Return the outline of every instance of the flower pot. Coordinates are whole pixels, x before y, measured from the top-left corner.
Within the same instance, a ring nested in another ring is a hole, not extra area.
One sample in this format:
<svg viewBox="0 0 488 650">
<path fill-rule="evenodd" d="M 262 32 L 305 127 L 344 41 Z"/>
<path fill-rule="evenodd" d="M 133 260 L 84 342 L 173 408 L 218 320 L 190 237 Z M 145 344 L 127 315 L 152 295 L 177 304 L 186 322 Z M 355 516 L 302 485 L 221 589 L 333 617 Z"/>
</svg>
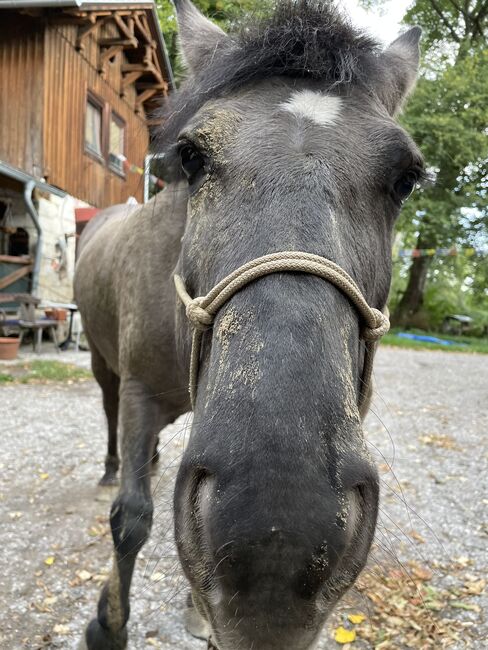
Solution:
<svg viewBox="0 0 488 650">
<path fill-rule="evenodd" d="M 5 337 L 0 337 L 0 360 L 12 360 L 17 358 L 20 343 L 20 339 L 17 337 L 13 338 Z"/>
<path fill-rule="evenodd" d="M 66 321 L 68 312 L 64 309 L 56 308 L 50 308 L 44 310 L 46 317 L 50 319 L 55 320 L 62 322 Z"/>
</svg>

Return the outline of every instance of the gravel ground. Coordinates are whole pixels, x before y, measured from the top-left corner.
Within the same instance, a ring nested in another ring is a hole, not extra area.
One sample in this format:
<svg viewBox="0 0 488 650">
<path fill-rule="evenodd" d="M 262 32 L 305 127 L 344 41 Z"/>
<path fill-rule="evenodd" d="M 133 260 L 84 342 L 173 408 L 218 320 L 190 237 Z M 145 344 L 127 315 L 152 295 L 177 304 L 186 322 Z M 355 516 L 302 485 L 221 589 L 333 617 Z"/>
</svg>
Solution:
<svg viewBox="0 0 488 650">
<path fill-rule="evenodd" d="M 449 617 L 462 625 L 465 632 L 450 648 L 487 648 L 487 597 L 478 593 L 487 574 L 488 525 L 486 521 L 488 462 L 486 443 L 488 390 L 488 356 L 381 348 L 376 361 L 376 399 L 366 425 L 368 439 L 380 469 L 383 491 L 380 522 L 369 575 L 391 571 L 392 566 L 408 583 L 411 565 L 432 570 L 429 587 L 456 592 L 468 583 L 477 587 L 458 609 L 449 609 Z M 84 626 L 94 613 L 97 595 L 110 566 L 111 542 L 106 516 L 114 493 L 97 487 L 105 451 L 105 426 L 98 387 L 91 381 L 68 385 L 46 384 L 0 386 L 1 439 L 0 448 L 0 649 L 74 648 Z M 133 585 L 129 643 L 131 650 L 156 649 L 202 650 L 207 646 L 187 636 L 182 627 L 182 612 L 186 587 L 178 567 L 171 535 L 171 504 L 173 483 L 189 426 L 189 415 L 164 431 L 161 438 L 162 458 L 154 484 L 156 510 L 152 536 L 140 555 Z M 351 648 L 396 648 L 445 647 L 440 643 L 427 646 L 391 643 L 379 646 L 358 638 Z M 341 621 L 339 613 L 324 632 L 319 649 L 336 648 L 331 629 Z M 88 366 L 88 353 L 69 353 L 53 357 Z M 369 612 L 364 592 L 351 606 Z M 432 612 L 432 616 L 445 617 L 447 612 Z"/>
</svg>

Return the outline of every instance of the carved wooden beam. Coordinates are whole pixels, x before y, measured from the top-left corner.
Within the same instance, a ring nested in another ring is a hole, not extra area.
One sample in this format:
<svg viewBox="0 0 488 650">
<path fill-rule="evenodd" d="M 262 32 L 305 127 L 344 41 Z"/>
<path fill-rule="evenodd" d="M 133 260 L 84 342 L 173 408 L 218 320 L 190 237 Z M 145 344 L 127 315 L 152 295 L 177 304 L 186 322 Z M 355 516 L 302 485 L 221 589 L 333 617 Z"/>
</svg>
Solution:
<svg viewBox="0 0 488 650">
<path fill-rule="evenodd" d="M 33 269 L 33 265 L 27 265 L 15 271 L 0 279 L 0 290 L 3 289 L 12 284 L 19 279 L 29 274 Z"/>
<path fill-rule="evenodd" d="M 139 79 L 144 73 L 144 71 L 133 71 L 123 75 L 122 84 L 122 88 L 126 88 Z"/>
<path fill-rule="evenodd" d="M 105 11 L 86 11 L 74 9 L 66 8 L 62 12 L 71 16 L 81 18 L 87 18 L 87 17 L 91 20 L 95 20 L 99 17 L 106 16 L 110 16 L 112 12 L 111 10 Z"/>
<path fill-rule="evenodd" d="M 139 62 L 141 63 L 126 63 L 122 65 L 122 73 L 127 73 L 131 72 L 136 71 L 150 72 L 149 67 L 149 65 L 143 62 Z"/>
<path fill-rule="evenodd" d="M 144 63 L 151 64 L 153 61 L 153 53 L 155 50 L 155 46 L 146 44 L 144 48 L 145 53 L 143 59 Z"/>
<path fill-rule="evenodd" d="M 119 46 L 123 48 L 137 48 L 138 42 L 136 38 L 130 39 L 123 39 L 114 37 L 112 38 L 104 38 L 99 40 L 98 43 L 101 48 L 106 47 Z"/>
<path fill-rule="evenodd" d="M 143 104 L 155 95 L 159 90 L 155 88 L 149 88 L 144 91 L 137 97 L 136 102 L 136 112 L 142 112 Z"/>
<path fill-rule="evenodd" d="M 110 47 L 100 51 L 99 56 L 98 69 L 99 73 L 103 71 L 105 63 L 111 58 L 124 49 L 124 47 L 120 45 L 114 45 Z"/>
<path fill-rule="evenodd" d="M 121 15 L 118 11 L 113 14 L 113 18 L 117 26 L 122 33 L 129 39 L 135 39 L 134 28 L 134 19 L 129 19 L 126 25 Z"/>
<path fill-rule="evenodd" d="M 80 50 L 84 50 L 84 40 L 91 34 L 97 31 L 104 24 L 109 20 L 109 17 L 105 17 L 97 21 L 91 22 L 86 26 L 82 27 L 82 26 L 79 27 L 78 32 L 76 43 L 76 47 Z"/>
<path fill-rule="evenodd" d="M 158 82 L 157 83 L 151 82 L 141 82 L 137 83 L 137 90 L 143 90 L 151 88 L 153 88 L 157 90 L 167 90 L 169 85 L 165 82 L 162 83 Z"/>
<path fill-rule="evenodd" d="M 164 78 L 160 71 L 151 63 L 143 63 L 127 64 L 122 65 L 122 73 L 128 73 L 138 71 L 153 75 L 159 83 L 164 83 Z"/>
<path fill-rule="evenodd" d="M 147 43 L 156 45 L 151 35 L 147 22 L 144 25 L 144 21 L 145 17 L 144 14 L 140 15 L 138 11 L 134 16 L 135 23 L 139 31 L 143 36 Z"/>
</svg>

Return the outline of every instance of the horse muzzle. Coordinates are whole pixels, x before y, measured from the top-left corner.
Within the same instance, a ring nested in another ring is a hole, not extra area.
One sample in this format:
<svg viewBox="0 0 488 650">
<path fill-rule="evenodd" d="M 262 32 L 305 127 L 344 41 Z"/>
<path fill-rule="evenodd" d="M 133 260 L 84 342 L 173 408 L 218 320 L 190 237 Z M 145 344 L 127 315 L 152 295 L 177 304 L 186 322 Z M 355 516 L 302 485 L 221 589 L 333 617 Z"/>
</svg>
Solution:
<svg viewBox="0 0 488 650">
<path fill-rule="evenodd" d="M 258 650 L 276 650 L 284 648 L 307 650 L 312 647 L 329 613 L 343 594 L 353 583 L 366 561 L 375 528 L 378 498 L 378 480 L 373 468 L 363 461 L 359 471 L 356 463 L 350 484 L 345 474 L 340 490 L 333 490 L 328 484 L 303 486 L 301 494 L 293 485 L 263 486 L 248 484 L 234 473 L 234 480 L 200 469 L 182 467 L 176 493 L 176 538 L 183 567 L 193 589 L 200 613 L 212 625 L 211 643 L 219 650 L 230 650 L 236 647 Z"/>
</svg>

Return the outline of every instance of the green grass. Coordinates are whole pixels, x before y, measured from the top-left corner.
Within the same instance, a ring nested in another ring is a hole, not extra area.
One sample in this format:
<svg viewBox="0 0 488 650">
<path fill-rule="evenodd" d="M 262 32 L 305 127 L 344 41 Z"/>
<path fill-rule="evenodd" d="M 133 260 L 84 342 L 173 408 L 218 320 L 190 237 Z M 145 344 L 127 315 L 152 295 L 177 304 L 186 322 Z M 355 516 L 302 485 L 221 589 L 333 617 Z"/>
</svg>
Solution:
<svg viewBox="0 0 488 650">
<path fill-rule="evenodd" d="M 407 331 L 400 328 L 395 328 L 382 338 L 382 344 L 397 347 L 413 349 L 438 350 L 445 352 L 454 352 L 477 353 L 488 354 L 488 339 L 463 336 L 445 335 L 434 332 L 427 332 L 419 330 L 408 330 L 409 333 L 431 336 L 445 340 L 454 341 L 460 345 L 456 345 L 446 346 L 439 344 L 400 338 L 395 335 L 397 332 Z"/>
<path fill-rule="evenodd" d="M 14 383 L 36 383 L 57 382 L 80 381 L 93 378 L 92 372 L 74 365 L 56 361 L 50 361 L 36 360 L 34 361 L 5 367 L 0 373 L 0 384 Z"/>
</svg>

